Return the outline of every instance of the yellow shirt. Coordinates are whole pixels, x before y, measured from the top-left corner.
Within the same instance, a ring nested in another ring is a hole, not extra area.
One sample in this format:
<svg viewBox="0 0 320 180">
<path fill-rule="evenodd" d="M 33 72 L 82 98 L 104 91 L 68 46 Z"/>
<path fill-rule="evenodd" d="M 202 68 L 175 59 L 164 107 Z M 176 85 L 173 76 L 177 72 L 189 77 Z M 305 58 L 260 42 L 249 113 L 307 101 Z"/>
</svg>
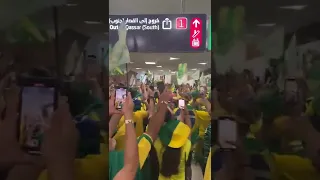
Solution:
<svg viewBox="0 0 320 180">
<path fill-rule="evenodd" d="M 168 178 L 163 176 L 160 173 L 158 180 L 185 180 L 185 164 L 188 159 L 190 151 L 191 151 L 191 141 L 189 140 L 188 139 L 184 146 L 181 147 L 181 153 L 179 169 L 179 173 Z M 165 149 L 164 148 L 160 139 L 157 139 L 154 143 L 154 145 L 155 149 L 156 149 L 160 167 L 161 169 L 162 161 L 162 156 Z"/>
<path fill-rule="evenodd" d="M 209 153 L 206 165 L 204 176 L 204 180 L 211 180 L 211 147 L 210 149 L 210 153 Z"/>
<path fill-rule="evenodd" d="M 100 146 L 102 151 L 100 155 L 89 155 L 85 157 L 87 158 L 81 159 L 76 159 L 74 163 L 75 173 L 75 180 L 89 180 L 87 179 L 94 180 L 106 180 L 108 177 L 108 147 L 104 144 Z M 48 179 L 46 170 L 44 170 L 40 175 L 37 180 L 46 180 Z"/>
<path fill-rule="evenodd" d="M 108 159 L 109 151 L 108 147 L 104 144 L 101 144 L 101 154 L 99 155 L 90 155 L 83 159 L 76 159 L 74 164 L 75 166 L 75 180 L 106 180 L 109 178 L 108 163 Z M 140 169 L 144 164 L 149 154 L 152 145 L 152 141 L 150 137 L 149 139 L 143 136 L 148 136 L 144 134 L 143 135 L 139 137 L 138 142 L 139 162 L 140 166 Z M 40 175 L 37 180 L 48 180 L 47 170 L 44 170 Z"/>
<path fill-rule="evenodd" d="M 275 154 L 273 155 L 274 163 L 270 163 L 273 164 L 270 169 L 274 168 L 275 170 L 275 175 L 273 175 L 273 180 L 319 180 L 320 178 L 320 173 L 313 167 L 312 162 L 308 159 L 293 155 L 279 155 Z"/>
<path fill-rule="evenodd" d="M 116 146 L 116 150 L 123 150 L 124 148 L 125 136 L 125 132 L 124 115 L 120 120 L 118 124 L 118 130 L 114 137 L 117 143 Z M 134 112 L 133 120 L 135 123 L 136 135 L 137 137 L 141 136 L 144 132 L 143 123 L 144 117 L 145 119 L 148 115 L 148 112 L 146 111 L 138 111 Z"/>
<path fill-rule="evenodd" d="M 211 122 L 211 117 L 208 112 L 204 111 L 194 110 L 195 118 L 195 123 L 194 127 L 198 127 L 199 129 L 199 137 L 203 138 L 205 134 L 205 132 L 207 128 Z"/>
</svg>

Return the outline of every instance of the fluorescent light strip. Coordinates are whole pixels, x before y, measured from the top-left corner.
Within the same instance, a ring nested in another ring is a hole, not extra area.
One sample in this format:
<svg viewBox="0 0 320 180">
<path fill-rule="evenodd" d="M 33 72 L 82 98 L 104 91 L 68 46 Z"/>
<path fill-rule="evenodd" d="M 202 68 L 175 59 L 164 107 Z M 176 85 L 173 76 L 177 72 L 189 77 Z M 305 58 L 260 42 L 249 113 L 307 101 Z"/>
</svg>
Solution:
<svg viewBox="0 0 320 180">
<path fill-rule="evenodd" d="M 152 65 L 156 64 L 156 62 L 145 62 L 145 64 Z"/>
<path fill-rule="evenodd" d="M 163 66 L 157 66 L 155 67 L 161 68 Z"/>
<path fill-rule="evenodd" d="M 199 63 L 197 64 L 205 65 L 208 63 Z"/>
<path fill-rule="evenodd" d="M 276 25 L 276 23 L 265 23 L 263 24 L 257 24 L 257 26 L 262 27 L 272 27 Z"/>
<path fill-rule="evenodd" d="M 305 9 L 307 6 L 308 5 L 292 5 L 288 6 L 280 6 L 279 8 L 283 9 L 292 10 L 296 10 L 296 11 Z"/>
<path fill-rule="evenodd" d="M 136 68 L 138 70 L 143 68 Z"/>
<path fill-rule="evenodd" d="M 102 24 L 102 22 L 100 21 L 84 21 L 84 23 L 93 25 L 98 24 Z"/>
<path fill-rule="evenodd" d="M 181 58 L 170 57 L 169 60 L 179 60 Z"/>
<path fill-rule="evenodd" d="M 69 3 L 67 4 L 66 5 L 66 6 L 71 7 L 78 6 L 78 4 L 73 3 Z"/>
</svg>

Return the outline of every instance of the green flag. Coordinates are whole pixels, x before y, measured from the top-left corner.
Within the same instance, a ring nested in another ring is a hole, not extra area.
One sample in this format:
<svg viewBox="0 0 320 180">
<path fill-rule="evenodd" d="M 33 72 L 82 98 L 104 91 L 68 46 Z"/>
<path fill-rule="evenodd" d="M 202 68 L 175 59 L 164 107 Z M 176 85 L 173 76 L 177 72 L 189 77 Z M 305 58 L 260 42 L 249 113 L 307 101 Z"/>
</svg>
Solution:
<svg viewBox="0 0 320 180">
<path fill-rule="evenodd" d="M 214 35 L 213 39 L 214 37 L 215 52 L 223 55 L 227 53 L 237 39 L 242 37 L 244 29 L 244 26 L 245 10 L 243 6 L 238 6 L 234 8 L 224 7 L 220 8 L 219 13 L 218 26 L 215 31 Z"/>
<path fill-rule="evenodd" d="M 187 71 L 187 63 L 183 63 L 178 65 L 177 79 L 182 79 L 185 74 Z"/>
</svg>

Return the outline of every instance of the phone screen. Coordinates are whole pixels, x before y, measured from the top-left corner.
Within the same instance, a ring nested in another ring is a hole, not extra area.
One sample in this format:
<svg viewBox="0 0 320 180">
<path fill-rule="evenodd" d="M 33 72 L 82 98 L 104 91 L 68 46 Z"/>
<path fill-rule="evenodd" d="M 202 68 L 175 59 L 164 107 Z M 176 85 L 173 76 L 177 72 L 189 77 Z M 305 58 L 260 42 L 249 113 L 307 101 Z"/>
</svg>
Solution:
<svg viewBox="0 0 320 180">
<path fill-rule="evenodd" d="M 51 117 L 54 111 L 55 103 L 55 87 L 35 86 L 23 86 L 21 92 L 21 97 L 20 101 L 21 105 L 20 114 L 20 126 L 19 141 L 23 147 L 30 153 L 40 154 L 40 150 L 44 131 L 49 127 L 51 123 Z"/>
<path fill-rule="evenodd" d="M 226 142 L 230 141 L 231 142 L 236 142 L 237 138 L 237 125 L 236 121 L 228 119 L 221 119 L 223 120 L 218 120 L 218 140 L 220 145 L 222 149 L 235 149 L 236 147 Z"/>
<path fill-rule="evenodd" d="M 115 96 L 116 94 L 115 101 L 115 107 L 118 109 L 122 109 L 123 105 L 124 102 L 127 94 L 127 92 L 126 88 L 117 88 L 116 91 Z"/>
<path fill-rule="evenodd" d="M 185 107 L 185 100 L 180 99 L 178 104 L 180 109 L 184 109 Z"/>
</svg>

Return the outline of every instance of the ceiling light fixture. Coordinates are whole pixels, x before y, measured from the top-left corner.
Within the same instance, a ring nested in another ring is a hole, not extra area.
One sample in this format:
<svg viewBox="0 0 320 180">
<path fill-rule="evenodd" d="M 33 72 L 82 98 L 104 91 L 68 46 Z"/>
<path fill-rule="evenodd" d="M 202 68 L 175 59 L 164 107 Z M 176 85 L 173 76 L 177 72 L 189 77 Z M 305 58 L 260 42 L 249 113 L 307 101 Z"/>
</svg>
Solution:
<svg viewBox="0 0 320 180">
<path fill-rule="evenodd" d="M 197 64 L 205 65 L 208 63 L 199 63 Z"/>
<path fill-rule="evenodd" d="M 305 9 L 307 6 L 308 5 L 292 5 L 288 6 L 280 6 L 279 8 L 283 9 L 292 10 L 296 10 L 296 11 Z"/>
<path fill-rule="evenodd" d="M 264 23 L 262 24 L 257 24 L 257 26 L 262 27 L 272 27 L 276 25 L 276 23 Z"/>
<path fill-rule="evenodd" d="M 135 63 L 131 61 L 129 63 L 131 64 Z"/>
<path fill-rule="evenodd" d="M 163 66 L 157 66 L 155 67 L 161 68 Z"/>
<path fill-rule="evenodd" d="M 164 70 L 160 70 L 158 71 L 162 71 Z"/>
<path fill-rule="evenodd" d="M 170 73 L 175 74 L 175 71 L 173 71 Z"/>
<path fill-rule="evenodd" d="M 100 21 L 84 21 L 85 24 L 95 25 L 98 24 L 102 24 L 102 22 Z"/>
<path fill-rule="evenodd" d="M 196 68 L 194 69 L 190 69 L 193 70 L 198 70 Z"/>
<path fill-rule="evenodd" d="M 143 68 L 136 68 L 138 70 Z"/>
<path fill-rule="evenodd" d="M 67 4 L 66 5 L 66 6 L 71 7 L 78 6 L 78 4 L 73 3 L 69 3 Z"/>
<path fill-rule="evenodd" d="M 181 58 L 170 57 L 169 60 L 179 60 Z"/>
<path fill-rule="evenodd" d="M 152 65 L 156 64 L 156 62 L 145 62 L 145 64 Z"/>
</svg>

